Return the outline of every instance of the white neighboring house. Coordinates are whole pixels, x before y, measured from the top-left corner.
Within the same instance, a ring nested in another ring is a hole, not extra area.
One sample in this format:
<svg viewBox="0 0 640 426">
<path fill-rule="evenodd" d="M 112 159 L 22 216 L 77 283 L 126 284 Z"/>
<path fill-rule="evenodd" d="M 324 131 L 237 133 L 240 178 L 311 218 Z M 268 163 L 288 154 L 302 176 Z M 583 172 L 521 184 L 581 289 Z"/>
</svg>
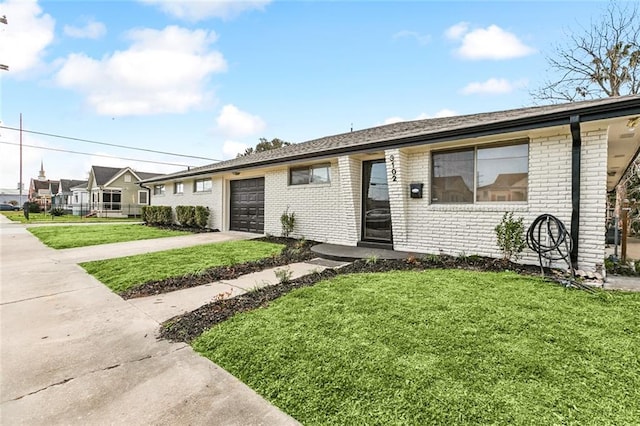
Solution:
<svg viewBox="0 0 640 426">
<path fill-rule="evenodd" d="M 89 196 L 89 192 L 87 188 L 88 181 L 84 181 L 84 183 L 70 188 L 72 195 L 71 194 L 72 215 L 83 216 L 87 215 L 90 211 Z"/>
<path fill-rule="evenodd" d="M 201 205 L 210 207 L 212 228 L 281 235 L 280 216 L 287 210 L 296 214 L 293 236 L 324 242 L 353 246 L 371 246 L 423 253 L 461 254 L 500 257 L 494 229 L 506 211 L 523 218 L 526 228 L 541 214 L 551 214 L 562 220 L 572 237 L 571 260 L 575 267 L 588 271 L 602 271 L 605 254 L 606 193 L 613 190 L 640 150 L 640 129 L 634 126 L 640 114 L 640 95 L 620 97 L 461 116 L 403 122 L 326 137 L 184 171 L 143 180 L 144 185 L 158 189 L 151 199 L 151 205 Z M 538 255 L 526 248 L 522 262 L 536 264 Z"/>
</svg>

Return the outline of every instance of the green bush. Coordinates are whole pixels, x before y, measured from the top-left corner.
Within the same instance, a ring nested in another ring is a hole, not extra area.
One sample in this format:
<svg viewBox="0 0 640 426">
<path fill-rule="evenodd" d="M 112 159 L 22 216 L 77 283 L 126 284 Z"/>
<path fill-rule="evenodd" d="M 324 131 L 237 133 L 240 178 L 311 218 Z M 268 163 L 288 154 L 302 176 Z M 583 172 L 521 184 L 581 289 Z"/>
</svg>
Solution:
<svg viewBox="0 0 640 426">
<path fill-rule="evenodd" d="M 29 213 L 40 213 L 41 211 L 41 209 L 38 203 L 34 202 L 29 202 L 27 203 L 28 207 L 27 208 Z"/>
<path fill-rule="evenodd" d="M 280 219 L 282 227 L 282 237 L 289 237 L 295 226 L 295 213 L 293 212 L 289 213 L 289 205 L 286 209 L 282 214 Z"/>
<path fill-rule="evenodd" d="M 201 228 L 206 228 L 209 220 L 210 212 L 209 208 L 204 206 L 196 206 L 195 209 L 195 225 Z"/>
<path fill-rule="evenodd" d="M 64 214 L 64 209 L 60 207 L 55 207 L 50 210 L 50 214 L 53 216 L 63 216 Z"/>
<path fill-rule="evenodd" d="M 173 224 L 173 217 L 172 208 L 169 206 L 142 206 L 142 219 L 145 223 L 153 225 L 169 225 Z"/>
<path fill-rule="evenodd" d="M 196 219 L 196 210 L 194 206 L 176 206 L 176 215 L 178 223 L 183 226 L 192 227 L 194 226 L 196 222 L 195 217 Z"/>
<path fill-rule="evenodd" d="M 513 212 L 505 212 L 500 223 L 494 229 L 496 233 L 498 246 L 503 254 L 503 259 L 509 261 L 513 258 L 517 261 L 526 245 L 526 241 L 524 235 L 524 231 L 523 218 L 521 217 L 516 220 L 513 219 Z"/>
</svg>

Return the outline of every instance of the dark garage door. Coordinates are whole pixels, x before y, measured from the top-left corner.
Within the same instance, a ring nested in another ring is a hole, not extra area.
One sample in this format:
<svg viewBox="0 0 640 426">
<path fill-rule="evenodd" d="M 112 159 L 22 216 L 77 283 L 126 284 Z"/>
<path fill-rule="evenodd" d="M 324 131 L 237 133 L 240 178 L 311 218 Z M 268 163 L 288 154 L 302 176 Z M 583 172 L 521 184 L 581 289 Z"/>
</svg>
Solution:
<svg viewBox="0 0 640 426">
<path fill-rule="evenodd" d="M 260 233 L 264 233 L 264 178 L 256 178 L 254 179 L 236 180 L 230 182 L 230 230 Z"/>
</svg>

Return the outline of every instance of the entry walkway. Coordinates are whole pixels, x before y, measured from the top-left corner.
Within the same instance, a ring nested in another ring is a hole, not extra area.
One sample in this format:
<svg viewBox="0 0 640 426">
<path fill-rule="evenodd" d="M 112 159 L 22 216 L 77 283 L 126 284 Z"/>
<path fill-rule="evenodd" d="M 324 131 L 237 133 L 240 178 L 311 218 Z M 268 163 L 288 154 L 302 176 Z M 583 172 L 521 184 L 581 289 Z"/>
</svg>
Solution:
<svg viewBox="0 0 640 426">
<path fill-rule="evenodd" d="M 166 425 L 190 424 L 195 425 L 293 425 L 298 423 L 269 403 L 224 370 L 197 354 L 186 344 L 156 340 L 158 323 L 132 304 L 121 299 L 75 264 L 60 260 L 55 250 L 45 247 L 20 224 L 13 224 L 0 214 L 0 320 L 1 342 L 0 424 L 13 425 L 91 424 Z"/>
</svg>

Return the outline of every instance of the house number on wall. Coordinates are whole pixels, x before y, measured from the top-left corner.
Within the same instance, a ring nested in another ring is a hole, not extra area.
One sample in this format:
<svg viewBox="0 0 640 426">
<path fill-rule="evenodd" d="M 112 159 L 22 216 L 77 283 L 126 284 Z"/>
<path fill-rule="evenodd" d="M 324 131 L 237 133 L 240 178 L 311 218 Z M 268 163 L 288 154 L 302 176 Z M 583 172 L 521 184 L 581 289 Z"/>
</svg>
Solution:
<svg viewBox="0 0 640 426">
<path fill-rule="evenodd" d="M 397 171 L 395 165 L 395 159 L 394 155 L 390 155 L 389 158 L 391 165 L 391 169 L 392 181 L 397 181 Z"/>
</svg>

